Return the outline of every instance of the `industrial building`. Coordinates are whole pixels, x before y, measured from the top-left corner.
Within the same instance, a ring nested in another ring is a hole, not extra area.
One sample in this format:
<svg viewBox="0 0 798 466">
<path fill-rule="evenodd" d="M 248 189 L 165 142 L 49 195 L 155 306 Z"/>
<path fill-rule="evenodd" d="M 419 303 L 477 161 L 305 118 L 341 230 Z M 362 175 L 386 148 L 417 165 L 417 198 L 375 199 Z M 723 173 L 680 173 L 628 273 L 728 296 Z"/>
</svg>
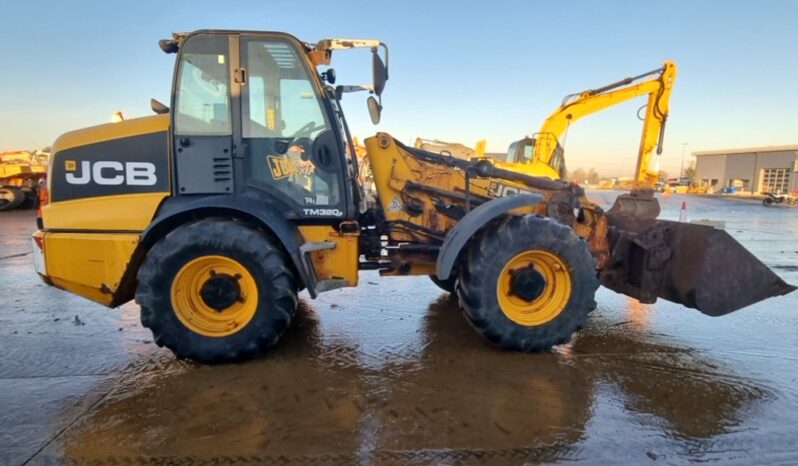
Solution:
<svg viewBox="0 0 798 466">
<path fill-rule="evenodd" d="M 723 188 L 732 187 L 738 192 L 754 194 L 769 192 L 782 194 L 791 192 L 798 189 L 798 145 L 784 145 L 694 152 L 692 155 L 696 157 L 696 168 L 695 181 L 707 188 L 709 193 L 720 192 Z"/>
</svg>

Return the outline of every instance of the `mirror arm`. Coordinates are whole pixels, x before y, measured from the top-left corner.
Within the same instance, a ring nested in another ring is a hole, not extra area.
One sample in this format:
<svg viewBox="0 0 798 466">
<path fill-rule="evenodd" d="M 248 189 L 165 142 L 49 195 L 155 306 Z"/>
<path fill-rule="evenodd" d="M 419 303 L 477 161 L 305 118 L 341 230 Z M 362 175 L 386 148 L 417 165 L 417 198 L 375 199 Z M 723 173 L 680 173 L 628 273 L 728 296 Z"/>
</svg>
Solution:
<svg viewBox="0 0 798 466">
<path fill-rule="evenodd" d="M 385 78 L 387 82 L 389 76 L 388 72 L 389 62 L 389 53 L 388 49 L 387 44 L 381 42 L 380 41 L 379 46 L 383 48 L 384 54 L 384 60 Z M 373 53 L 377 53 L 378 51 L 377 47 L 375 47 L 371 49 Z"/>
</svg>

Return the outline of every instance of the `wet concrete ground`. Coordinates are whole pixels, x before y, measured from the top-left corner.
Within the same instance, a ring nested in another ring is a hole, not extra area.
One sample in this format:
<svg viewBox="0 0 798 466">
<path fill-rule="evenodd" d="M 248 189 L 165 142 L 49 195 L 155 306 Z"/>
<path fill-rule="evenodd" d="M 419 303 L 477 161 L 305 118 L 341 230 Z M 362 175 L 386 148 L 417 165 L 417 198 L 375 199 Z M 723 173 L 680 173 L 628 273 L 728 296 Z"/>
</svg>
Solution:
<svg viewBox="0 0 798 466">
<path fill-rule="evenodd" d="M 0 425 L 0 465 L 61 463 L 118 464 L 511 464 L 573 462 L 596 464 L 716 462 L 746 464 L 798 464 L 798 293 L 773 299 L 725 317 L 712 318 L 664 301 L 646 306 L 601 288 L 588 325 L 571 343 L 544 355 L 501 352 L 484 343 L 466 324 L 454 301 L 425 278 L 380 278 L 372 272 L 361 274 L 361 287 L 330 292 L 313 301 L 305 296 L 298 318 L 278 346 L 260 359 L 244 364 L 209 367 L 176 360 L 170 352 L 157 348 L 139 322 L 135 303 L 112 311 L 42 284 L 31 269 L 28 240 L 33 220 L 32 211 L 0 213 Z M 682 200 L 687 200 L 689 219 L 725 220 L 727 230 L 789 282 L 798 284 L 798 209 L 764 207 L 755 202 L 675 196 L 662 200 L 664 217 L 675 219 Z M 610 202 L 612 193 L 594 193 L 598 202 Z"/>
</svg>

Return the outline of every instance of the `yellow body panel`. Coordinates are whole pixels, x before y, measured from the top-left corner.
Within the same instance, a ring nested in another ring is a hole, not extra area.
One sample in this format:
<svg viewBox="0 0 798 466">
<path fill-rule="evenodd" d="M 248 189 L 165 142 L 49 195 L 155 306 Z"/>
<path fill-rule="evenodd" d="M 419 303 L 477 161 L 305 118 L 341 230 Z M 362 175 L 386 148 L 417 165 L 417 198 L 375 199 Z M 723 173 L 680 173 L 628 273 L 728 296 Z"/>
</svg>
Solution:
<svg viewBox="0 0 798 466">
<path fill-rule="evenodd" d="M 50 204 L 42 208 L 44 224 L 47 229 L 113 230 L 125 230 L 142 231 L 149 225 L 161 201 L 170 194 L 168 191 L 158 193 L 146 193 L 104 196 L 58 202 Z"/>
<path fill-rule="evenodd" d="M 345 279 L 347 286 L 357 286 L 359 265 L 358 234 L 342 234 L 336 231 L 333 227 L 324 225 L 300 225 L 298 229 L 306 242 L 331 241 L 335 242 L 335 248 L 312 251 L 308 253 L 315 269 L 317 280 Z"/>
<path fill-rule="evenodd" d="M 40 175 L 46 173 L 46 166 L 42 165 L 5 164 L 0 164 L 0 180 L 15 177 L 29 177 L 35 175 Z"/>
<path fill-rule="evenodd" d="M 544 176 L 555 180 L 560 178 L 560 177 L 556 169 L 545 163 L 538 162 L 522 163 L 510 163 L 498 161 L 493 161 L 494 165 L 499 168 L 505 169 L 532 176 Z"/>
<path fill-rule="evenodd" d="M 115 123 L 109 123 L 81 129 L 69 132 L 62 135 L 56 140 L 52 147 L 53 156 L 59 151 L 90 144 L 122 138 L 136 135 L 167 131 L 170 123 L 169 114 L 163 114 L 130 119 Z"/>
<path fill-rule="evenodd" d="M 130 233 L 117 234 L 97 233 L 64 233 L 44 232 L 43 236 L 47 276 L 56 286 L 108 306 L 113 300 L 113 296 L 119 286 L 132 254 L 139 242 L 139 235 Z"/>
<path fill-rule="evenodd" d="M 106 195 L 69 200 L 53 201 L 41 210 L 45 228 L 51 229 L 108 230 L 123 230 L 142 231 L 148 226 L 161 202 L 170 192 L 156 192 Z M 62 159 L 58 154 L 62 151 L 110 140 L 123 140 L 128 137 L 167 131 L 169 126 L 169 114 L 143 117 L 90 127 L 66 133 L 59 137 L 52 146 L 49 186 L 52 193 L 52 164 L 59 163 L 72 164 L 74 169 L 74 161 Z"/>
<path fill-rule="evenodd" d="M 375 136 L 364 140 L 374 180 L 383 212 L 387 221 L 410 221 L 438 231 L 448 230 L 454 223 L 452 219 L 436 213 L 428 196 L 418 196 L 418 200 L 425 204 L 421 218 L 412 217 L 405 208 L 405 203 L 411 200 L 403 194 L 406 182 L 410 181 L 454 192 L 455 188 L 464 186 L 464 174 L 445 166 L 420 161 L 401 150 L 390 135 L 380 132 Z M 488 196 L 487 184 L 482 180 L 475 180 L 471 187 L 475 193 Z M 411 240 L 412 236 L 398 232 L 392 232 L 391 237 L 395 240 Z"/>
<path fill-rule="evenodd" d="M 444 165 L 422 161 L 408 153 L 396 144 L 391 136 L 385 133 L 380 133 L 365 140 L 369 161 L 380 202 L 386 220 L 411 222 L 442 235 L 455 224 L 455 220 L 438 212 L 433 203 L 433 199 L 428 195 L 406 190 L 407 181 L 462 196 L 465 191 L 465 176 L 463 172 Z M 508 181 L 483 178 L 472 178 L 470 182 L 470 190 L 476 197 L 493 198 L 516 194 L 530 189 Z M 413 233 L 403 231 L 399 228 L 393 228 L 390 233 L 391 239 L 399 241 L 413 241 L 417 240 Z M 420 213 L 412 217 L 405 206 L 410 202 L 418 204 Z M 514 164 L 513 169 L 519 166 Z"/>
</svg>

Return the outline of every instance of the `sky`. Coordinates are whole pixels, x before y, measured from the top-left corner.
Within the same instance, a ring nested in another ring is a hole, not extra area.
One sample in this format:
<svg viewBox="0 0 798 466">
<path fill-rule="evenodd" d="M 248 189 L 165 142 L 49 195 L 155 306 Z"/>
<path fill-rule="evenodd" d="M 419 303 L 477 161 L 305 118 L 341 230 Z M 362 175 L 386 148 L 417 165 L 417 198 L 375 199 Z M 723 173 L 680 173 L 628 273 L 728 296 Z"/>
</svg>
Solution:
<svg viewBox="0 0 798 466">
<path fill-rule="evenodd" d="M 364 95 L 348 94 L 343 103 L 353 133 L 363 138 L 382 130 L 410 144 L 417 136 L 473 144 L 485 137 L 489 152 L 504 152 L 511 141 L 536 132 L 546 116 L 558 106 L 564 95 L 598 86 L 659 67 L 666 58 L 677 61 L 678 74 L 673 91 L 660 168 L 676 176 L 685 152 L 689 164 L 692 151 L 798 143 L 798 1 L 553 1 L 353 1 L 349 2 L 279 1 L 53 1 L 27 0 L 0 3 L 0 58 L 0 151 L 48 146 L 65 131 L 107 122 L 114 111 L 122 110 L 127 118 L 151 114 L 149 98 L 168 103 L 175 55 L 166 55 L 157 47 L 157 40 L 170 37 L 171 32 L 205 28 L 285 31 L 311 43 L 326 37 L 378 38 L 390 47 L 389 78 L 383 97 L 383 117 L 378 127 L 370 124 Z M 594 168 L 603 176 L 632 176 L 642 125 L 635 114 L 646 101 L 643 97 L 584 118 L 570 127 L 564 142 L 568 169 Z M 370 83 L 370 52 L 363 50 L 333 56 L 339 84 Z"/>
</svg>

